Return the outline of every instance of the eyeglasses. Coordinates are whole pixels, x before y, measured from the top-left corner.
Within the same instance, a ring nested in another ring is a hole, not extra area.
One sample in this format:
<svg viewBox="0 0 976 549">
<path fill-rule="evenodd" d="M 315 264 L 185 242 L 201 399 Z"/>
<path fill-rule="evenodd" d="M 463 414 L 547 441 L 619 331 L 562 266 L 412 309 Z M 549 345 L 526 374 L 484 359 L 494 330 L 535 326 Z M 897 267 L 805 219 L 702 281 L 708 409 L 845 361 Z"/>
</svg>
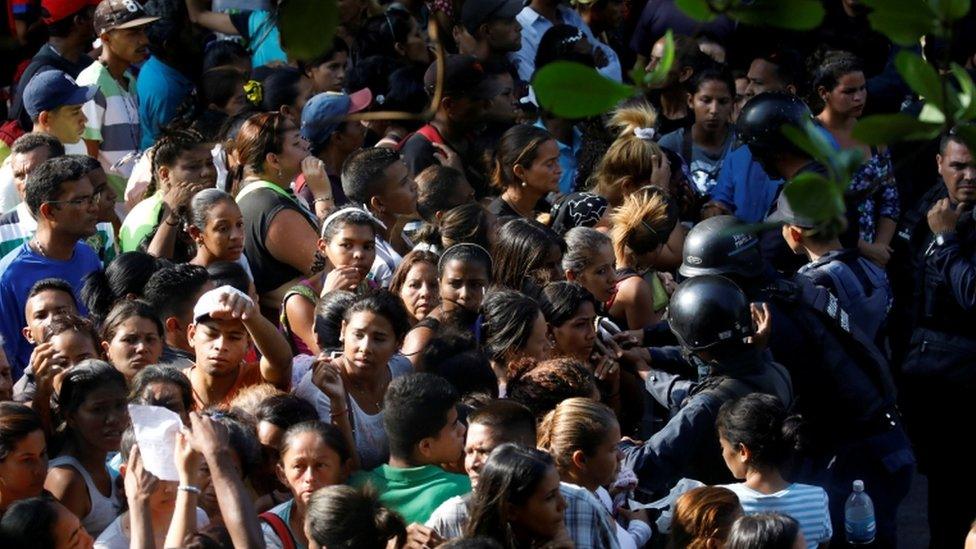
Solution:
<svg viewBox="0 0 976 549">
<path fill-rule="evenodd" d="M 43 203 L 56 205 L 61 204 L 66 204 L 74 206 L 96 206 L 102 197 L 102 191 L 98 191 L 91 195 L 70 200 L 50 201 L 46 201 Z"/>
</svg>

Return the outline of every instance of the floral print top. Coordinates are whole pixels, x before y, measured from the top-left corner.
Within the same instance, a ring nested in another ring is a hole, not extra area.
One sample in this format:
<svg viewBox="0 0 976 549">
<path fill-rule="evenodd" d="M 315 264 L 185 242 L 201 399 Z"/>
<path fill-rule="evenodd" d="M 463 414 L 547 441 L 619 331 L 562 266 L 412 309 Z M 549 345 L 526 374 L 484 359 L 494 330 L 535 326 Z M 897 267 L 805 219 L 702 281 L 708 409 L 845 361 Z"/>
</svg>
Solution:
<svg viewBox="0 0 976 549">
<path fill-rule="evenodd" d="M 878 151 L 872 147 L 872 155 L 853 175 L 851 185 L 848 190 L 849 194 L 862 197 L 857 204 L 860 239 L 872 244 L 876 238 L 878 223 L 881 217 L 897 220 L 900 212 L 898 191 L 894 181 L 893 168 L 889 151 Z"/>
</svg>

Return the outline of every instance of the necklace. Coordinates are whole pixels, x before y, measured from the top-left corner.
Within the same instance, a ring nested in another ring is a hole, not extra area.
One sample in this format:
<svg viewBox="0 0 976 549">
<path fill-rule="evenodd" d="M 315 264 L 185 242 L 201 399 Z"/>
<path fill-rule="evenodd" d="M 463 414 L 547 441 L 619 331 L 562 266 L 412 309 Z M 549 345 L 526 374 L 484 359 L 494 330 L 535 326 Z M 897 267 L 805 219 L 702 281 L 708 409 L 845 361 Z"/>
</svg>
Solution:
<svg viewBox="0 0 976 549">
<path fill-rule="evenodd" d="M 49 254 L 43 249 L 43 247 L 39 241 L 36 236 L 30 241 L 29 246 L 42 256 L 46 258 L 50 258 Z"/>
<path fill-rule="evenodd" d="M 522 217 L 525 218 L 532 219 L 531 210 L 529 214 L 524 213 L 523 211 L 504 194 L 500 198 L 511 208 Z"/>
<path fill-rule="evenodd" d="M 377 400 L 368 388 L 364 387 L 364 384 L 358 383 L 349 378 L 348 374 L 343 374 L 345 384 L 346 382 L 348 389 L 348 393 L 358 402 L 363 402 L 368 405 L 372 404 L 376 410 L 382 410 L 383 406 L 383 398 L 382 394 Z M 386 387 L 389 383 L 388 381 L 384 384 L 382 393 L 385 394 Z"/>
</svg>

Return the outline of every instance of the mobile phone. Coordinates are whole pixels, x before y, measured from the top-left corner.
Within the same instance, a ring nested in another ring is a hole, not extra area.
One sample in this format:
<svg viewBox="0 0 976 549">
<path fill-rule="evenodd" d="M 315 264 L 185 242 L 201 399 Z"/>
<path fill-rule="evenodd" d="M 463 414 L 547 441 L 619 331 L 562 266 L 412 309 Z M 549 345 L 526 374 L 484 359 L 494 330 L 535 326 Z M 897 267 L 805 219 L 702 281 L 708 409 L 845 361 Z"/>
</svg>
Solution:
<svg viewBox="0 0 976 549">
<path fill-rule="evenodd" d="M 342 351 L 332 351 L 330 354 L 330 360 L 334 360 L 338 358 L 342 357 L 343 353 Z"/>
<path fill-rule="evenodd" d="M 599 317 L 597 321 L 597 330 L 600 340 L 605 341 L 611 341 L 615 335 L 623 331 L 612 321 L 605 317 Z"/>
</svg>

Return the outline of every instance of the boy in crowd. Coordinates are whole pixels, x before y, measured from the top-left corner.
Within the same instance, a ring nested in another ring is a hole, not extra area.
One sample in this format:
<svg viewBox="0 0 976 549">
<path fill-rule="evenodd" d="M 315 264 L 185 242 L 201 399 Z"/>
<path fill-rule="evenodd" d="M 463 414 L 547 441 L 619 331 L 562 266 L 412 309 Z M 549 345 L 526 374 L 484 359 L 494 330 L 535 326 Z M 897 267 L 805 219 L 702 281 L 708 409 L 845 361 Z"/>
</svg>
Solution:
<svg viewBox="0 0 976 549">
<path fill-rule="evenodd" d="M 59 70 L 52 70 L 36 75 L 26 87 L 24 94 L 24 106 L 34 125 L 33 132 L 50 134 L 59 140 L 64 146 L 67 154 L 84 155 L 88 153 L 82 138 L 87 120 L 81 106 L 93 98 L 97 90 L 94 86 L 79 86 L 71 76 Z"/>
<path fill-rule="evenodd" d="M 184 371 L 190 380 L 196 409 L 202 410 L 212 406 L 227 406 L 240 390 L 251 385 L 269 383 L 286 392 L 290 387 L 292 353 L 288 343 L 273 324 L 261 315 L 256 305 L 246 294 L 228 285 L 205 292 L 193 308 L 193 322 L 188 329 L 188 338 L 196 356 L 195 364 Z M 244 363 L 251 339 L 261 356 L 260 362 Z"/>
<path fill-rule="evenodd" d="M 402 235 L 395 232 L 401 217 L 416 215 L 417 208 L 417 186 L 398 152 L 385 148 L 371 148 L 361 150 L 351 155 L 345 163 L 341 176 L 343 191 L 353 205 L 360 205 L 375 217 L 382 225 L 385 232 L 376 236 L 376 258 L 370 273 L 374 280 L 384 287 L 389 286 L 392 275 L 402 259 L 401 253 L 405 253 L 414 246 Z"/>
<path fill-rule="evenodd" d="M 463 475 L 446 472 L 439 464 L 456 463 L 463 454 L 465 429 L 459 418 L 457 408 L 458 394 L 450 383 L 436 375 L 425 373 L 414 373 L 392 380 L 384 399 L 384 424 L 389 440 L 391 458 L 388 463 L 368 472 L 357 473 L 349 482 L 358 488 L 369 483 L 377 490 L 382 503 L 403 516 L 407 523 L 425 522 L 436 508 L 450 498 L 471 492 L 471 482 Z"/>
<path fill-rule="evenodd" d="M 44 338 L 46 329 L 56 316 L 78 315 L 78 302 L 69 284 L 63 280 L 55 278 L 41 279 L 33 285 L 28 293 L 24 311 L 26 321 L 21 330 L 20 337 L 4 338 L 4 348 L 12 369 L 12 375 L 15 382 L 20 374 L 14 372 L 16 364 L 20 365 L 19 371 L 25 376 L 33 376 L 32 365 L 36 361 L 35 348 Z M 24 350 L 29 358 L 26 363 L 15 363 L 12 357 L 24 355 Z"/>
<path fill-rule="evenodd" d="M 171 267 L 164 268 L 152 274 L 143 289 L 143 298 L 152 305 L 164 327 L 164 349 L 158 364 L 184 369 L 192 367 L 194 360 L 193 348 L 188 338 L 188 328 L 194 321 L 193 308 L 205 292 L 213 288 L 206 269 L 198 265 L 186 264 L 178 264 Z"/>
</svg>

